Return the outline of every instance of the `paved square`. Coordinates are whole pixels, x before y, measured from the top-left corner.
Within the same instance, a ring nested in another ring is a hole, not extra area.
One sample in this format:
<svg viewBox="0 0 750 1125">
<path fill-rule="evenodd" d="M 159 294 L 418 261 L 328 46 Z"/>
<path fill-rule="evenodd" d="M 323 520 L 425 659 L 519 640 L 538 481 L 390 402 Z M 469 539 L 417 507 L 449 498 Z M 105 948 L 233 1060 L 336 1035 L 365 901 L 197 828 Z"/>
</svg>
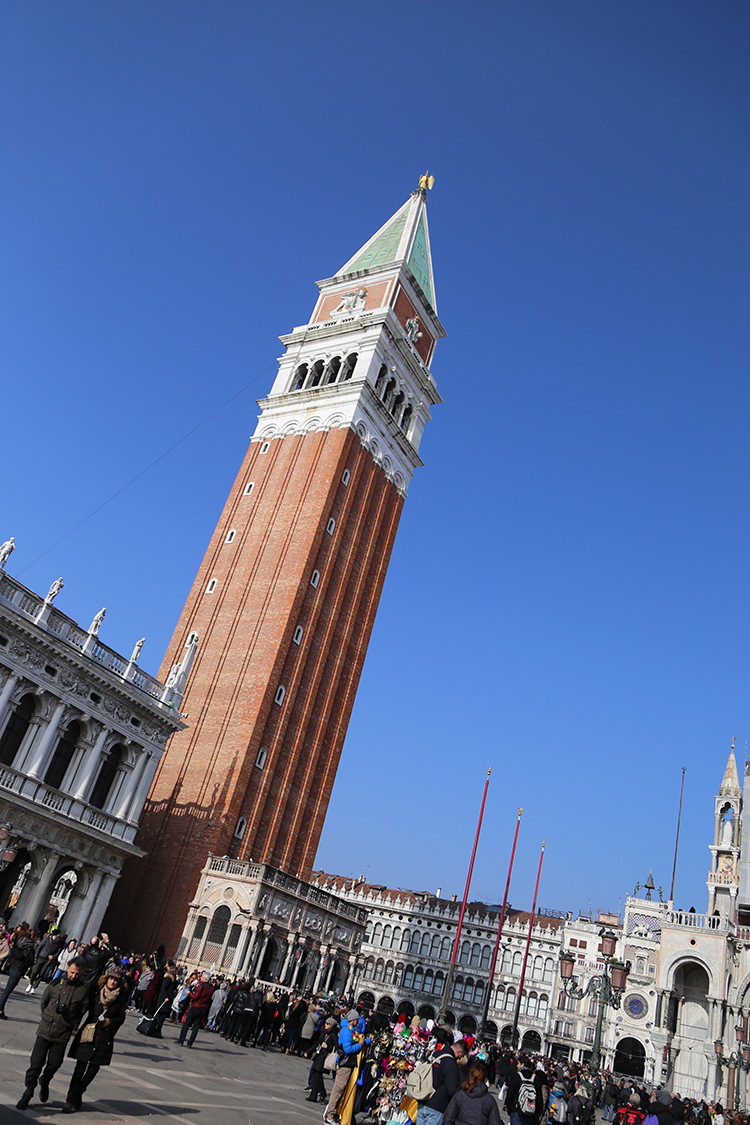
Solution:
<svg viewBox="0 0 750 1125">
<path fill-rule="evenodd" d="M 6 1008 L 7 1022 L 0 1022 L 0 1123 L 18 1125 L 22 1122 L 84 1122 L 88 1125 L 157 1118 L 196 1125 L 271 1125 L 321 1123 L 323 1106 L 305 1102 L 309 1061 L 285 1055 L 276 1050 L 243 1049 L 202 1030 L 192 1050 L 177 1045 L 178 1025 L 165 1024 L 163 1041 L 148 1039 L 135 1031 L 139 1017 L 133 1012 L 117 1036 L 112 1064 L 101 1070 L 84 1098 L 83 1112 L 68 1117 L 61 1113 L 74 1062 L 67 1058 L 50 1086 L 50 1100 L 44 1105 L 38 1101 L 38 1086 L 34 1101 L 24 1113 L 14 1108 L 23 1090 L 23 1080 L 38 1022 L 41 990 L 29 997 L 19 989 L 9 998 Z M 326 1089 L 329 1094 L 332 1080 L 326 1079 Z"/>
</svg>

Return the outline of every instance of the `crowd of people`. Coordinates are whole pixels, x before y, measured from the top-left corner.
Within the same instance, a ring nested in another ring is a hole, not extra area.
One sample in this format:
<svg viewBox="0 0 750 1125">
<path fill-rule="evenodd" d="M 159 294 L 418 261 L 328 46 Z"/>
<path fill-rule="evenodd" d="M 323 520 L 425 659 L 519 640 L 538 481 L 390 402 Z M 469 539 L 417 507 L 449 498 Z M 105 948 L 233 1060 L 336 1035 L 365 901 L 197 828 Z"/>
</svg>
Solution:
<svg viewBox="0 0 750 1125">
<path fill-rule="evenodd" d="M 272 1049 L 309 1060 L 306 1100 L 323 1104 L 325 1125 L 350 1125 L 358 1114 L 386 1125 L 501 1125 L 501 1111 L 515 1125 L 594 1125 L 596 1115 L 616 1125 L 749 1125 L 744 1114 L 725 1113 L 721 1105 L 682 1097 L 665 1086 L 653 1087 L 604 1073 L 591 1075 L 586 1066 L 511 1050 L 421 1018 L 362 1011 L 336 996 L 313 997 L 268 984 L 186 969 L 165 958 L 163 948 L 148 956 L 122 953 L 101 933 L 82 945 L 67 938 L 54 923 L 42 921 L 34 931 L 25 922 L 7 931 L 0 923 L 0 967 L 9 977 L 0 997 L 0 1019 L 11 995 L 27 977 L 26 994 L 42 988 L 41 1015 L 18 1109 L 27 1109 L 38 1087 L 40 1102 L 48 1101 L 50 1081 L 68 1055 L 75 1063 L 62 1112 L 80 1112 L 84 1092 L 113 1055 L 115 1037 L 130 1011 L 140 1015 L 139 1032 L 160 1039 L 167 1020 L 180 1027 L 176 1045 L 192 1049 L 201 1030 L 244 1048 Z"/>
</svg>

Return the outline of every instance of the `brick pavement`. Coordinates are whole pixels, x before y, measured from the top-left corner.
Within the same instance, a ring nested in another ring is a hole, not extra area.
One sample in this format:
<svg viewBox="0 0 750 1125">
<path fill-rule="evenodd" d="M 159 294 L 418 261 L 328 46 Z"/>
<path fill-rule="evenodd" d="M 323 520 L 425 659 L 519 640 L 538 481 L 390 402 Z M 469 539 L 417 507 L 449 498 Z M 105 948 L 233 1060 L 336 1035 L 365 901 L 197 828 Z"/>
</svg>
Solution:
<svg viewBox="0 0 750 1125">
<path fill-rule="evenodd" d="M 132 1012 L 116 1038 L 112 1065 L 101 1070 L 84 1099 L 83 1112 L 67 1117 L 61 1112 L 74 1062 L 67 1058 L 51 1085 L 49 1102 L 42 1106 L 37 1097 L 24 1113 L 13 1108 L 23 1090 L 23 1080 L 38 1021 L 41 990 L 34 997 L 17 992 L 10 997 L 6 1007 L 7 1021 L 0 1022 L 0 1124 L 18 1125 L 22 1122 L 81 1122 L 96 1125 L 155 1118 L 195 1125 L 292 1125 L 321 1122 L 323 1107 L 304 1101 L 309 1062 L 284 1055 L 275 1050 L 243 1049 L 202 1030 L 192 1050 L 177 1045 L 178 1025 L 165 1024 L 163 1041 L 145 1038 L 135 1031 L 139 1016 Z M 328 1093 L 332 1082 L 326 1080 Z"/>
</svg>

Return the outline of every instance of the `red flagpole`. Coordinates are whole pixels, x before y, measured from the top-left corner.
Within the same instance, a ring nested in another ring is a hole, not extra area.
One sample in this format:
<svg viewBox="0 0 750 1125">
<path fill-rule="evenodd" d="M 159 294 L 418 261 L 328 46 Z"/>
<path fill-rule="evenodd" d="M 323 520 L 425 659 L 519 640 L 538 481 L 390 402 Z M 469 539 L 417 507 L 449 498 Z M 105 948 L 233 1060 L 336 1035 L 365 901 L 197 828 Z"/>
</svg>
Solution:
<svg viewBox="0 0 750 1125">
<path fill-rule="evenodd" d="M 536 908 L 537 898 L 546 841 L 543 841 L 534 895 L 533 903 L 529 923 L 529 927 L 516 1006 L 514 1016 L 511 1043 L 514 1050 L 516 1046 L 518 1018 L 520 1014 L 520 1008 L 523 989 L 534 920 Z"/>
<path fill-rule="evenodd" d="M 491 766 L 487 774 L 473 849 L 471 857 L 463 899 L 458 921 L 457 931 L 449 970 L 446 977 L 443 1001 L 441 1006 L 440 1015 L 444 1017 L 452 988 L 453 973 L 455 966 L 472 877 L 474 864 L 483 817 L 491 772 Z"/>
<path fill-rule="evenodd" d="M 484 1031 L 489 1007 L 490 993 L 493 982 L 505 915 L 507 901 L 520 825 L 520 821 L 523 809 L 519 807 L 508 871 L 496 938 L 487 985 L 483 1008 L 483 1017 L 481 1023 L 481 1031 Z"/>
</svg>

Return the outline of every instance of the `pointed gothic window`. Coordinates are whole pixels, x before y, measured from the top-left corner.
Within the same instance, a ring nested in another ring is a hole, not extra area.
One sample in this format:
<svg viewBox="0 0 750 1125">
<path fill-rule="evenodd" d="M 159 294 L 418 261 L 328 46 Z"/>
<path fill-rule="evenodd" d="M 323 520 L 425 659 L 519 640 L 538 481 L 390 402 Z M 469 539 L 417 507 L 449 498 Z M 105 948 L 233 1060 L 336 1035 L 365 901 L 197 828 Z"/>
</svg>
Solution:
<svg viewBox="0 0 750 1125">
<path fill-rule="evenodd" d="M 62 783 L 74 753 L 81 731 L 80 724 L 75 720 L 70 723 L 58 742 L 56 749 L 44 776 L 44 783 L 53 788 L 59 788 Z"/>
<path fill-rule="evenodd" d="M 9 719 L 0 739 L 0 765 L 12 765 L 19 748 L 28 729 L 36 707 L 36 701 L 33 694 L 28 693 L 21 698 Z"/>
</svg>

